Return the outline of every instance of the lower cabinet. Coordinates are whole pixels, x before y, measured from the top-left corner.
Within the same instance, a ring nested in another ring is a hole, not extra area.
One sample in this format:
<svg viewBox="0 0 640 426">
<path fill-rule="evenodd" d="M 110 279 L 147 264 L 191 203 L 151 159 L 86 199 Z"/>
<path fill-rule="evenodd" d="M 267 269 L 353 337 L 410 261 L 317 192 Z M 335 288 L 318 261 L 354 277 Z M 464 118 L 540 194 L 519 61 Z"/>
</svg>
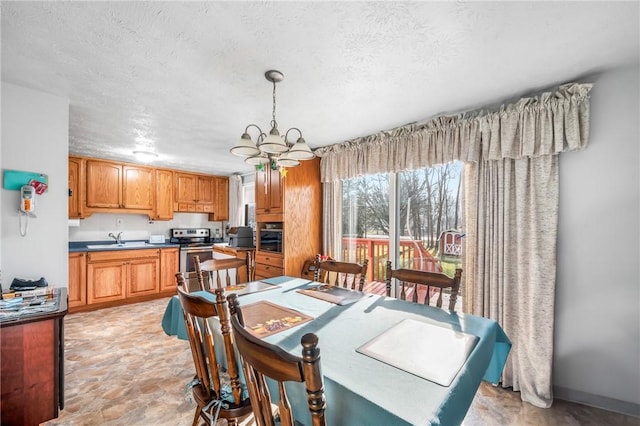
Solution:
<svg viewBox="0 0 640 426">
<path fill-rule="evenodd" d="M 139 250 L 92 252 L 87 254 L 87 304 L 118 301 L 127 298 L 158 293 L 159 289 L 160 261 L 160 249 L 150 249 L 148 250 Z"/>
<path fill-rule="evenodd" d="M 166 297 L 168 293 L 176 293 L 176 282 L 175 275 L 179 270 L 179 249 L 175 247 L 158 249 L 115 250 L 96 252 L 69 252 L 69 272 L 68 291 L 69 309 L 71 313 L 76 312 L 97 309 L 103 304 L 107 306 L 129 303 L 129 299 L 134 301 L 146 300 L 157 297 Z"/>
<path fill-rule="evenodd" d="M 175 276 L 177 272 L 179 272 L 179 248 L 168 248 L 161 250 L 161 258 L 160 265 L 161 269 L 160 278 L 160 292 L 172 291 L 176 291 L 176 280 Z"/>
<path fill-rule="evenodd" d="M 284 258 L 282 255 L 258 251 L 256 251 L 255 258 L 255 279 L 258 280 L 273 277 L 284 275 Z"/>
<path fill-rule="evenodd" d="M 69 269 L 68 292 L 69 309 L 86 305 L 87 301 L 86 296 L 86 252 L 71 252 L 69 255 Z"/>
</svg>

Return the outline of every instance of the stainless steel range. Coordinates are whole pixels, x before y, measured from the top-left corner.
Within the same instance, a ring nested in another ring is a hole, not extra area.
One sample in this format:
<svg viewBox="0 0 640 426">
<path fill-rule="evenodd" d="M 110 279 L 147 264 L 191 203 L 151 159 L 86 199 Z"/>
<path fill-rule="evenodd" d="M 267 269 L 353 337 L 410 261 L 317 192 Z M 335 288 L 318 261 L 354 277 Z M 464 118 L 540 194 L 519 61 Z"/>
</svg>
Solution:
<svg viewBox="0 0 640 426">
<path fill-rule="evenodd" d="M 180 245 L 180 272 L 190 272 L 195 270 L 193 256 L 199 256 L 201 262 L 212 259 L 213 244 L 219 241 L 211 237 L 211 232 L 209 228 L 175 228 L 171 230 L 171 238 L 169 242 Z"/>
</svg>

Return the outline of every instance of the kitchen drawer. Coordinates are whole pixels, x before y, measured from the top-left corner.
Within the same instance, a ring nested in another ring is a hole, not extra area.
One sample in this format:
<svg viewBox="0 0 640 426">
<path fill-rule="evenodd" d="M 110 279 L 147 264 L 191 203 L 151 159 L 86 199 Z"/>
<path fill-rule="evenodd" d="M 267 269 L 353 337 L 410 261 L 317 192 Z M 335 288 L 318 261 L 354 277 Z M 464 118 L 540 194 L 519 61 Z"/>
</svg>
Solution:
<svg viewBox="0 0 640 426">
<path fill-rule="evenodd" d="M 90 262 L 108 261 L 117 260 L 127 260 L 143 258 L 159 258 L 160 250 L 158 249 L 142 249 L 128 250 L 113 250 L 98 252 L 89 252 L 87 255 L 87 261 Z"/>
<path fill-rule="evenodd" d="M 257 280 L 265 278 L 275 277 L 284 275 L 284 268 L 280 267 L 269 265 L 258 263 L 256 263 L 255 268 L 255 279 Z"/>
<path fill-rule="evenodd" d="M 278 267 L 282 269 L 284 267 L 284 263 L 283 256 L 281 255 L 268 253 L 257 251 L 255 257 L 255 262 L 258 263 Z"/>
</svg>

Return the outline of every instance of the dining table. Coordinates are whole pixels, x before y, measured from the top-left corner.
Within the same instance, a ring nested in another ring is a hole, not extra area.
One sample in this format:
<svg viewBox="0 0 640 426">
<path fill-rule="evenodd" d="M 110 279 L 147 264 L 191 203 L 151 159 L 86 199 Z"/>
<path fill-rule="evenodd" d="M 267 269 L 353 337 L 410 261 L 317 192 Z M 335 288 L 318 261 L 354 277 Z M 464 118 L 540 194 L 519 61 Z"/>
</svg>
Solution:
<svg viewBox="0 0 640 426">
<path fill-rule="evenodd" d="M 301 354 L 300 338 L 308 332 L 318 336 L 327 407 L 325 412 L 328 425 L 454 425 L 461 424 L 482 381 L 498 383 L 511 346 L 510 340 L 495 320 L 373 294 L 362 294 L 359 299 L 342 304 L 311 296 L 307 290 L 316 288 L 321 284 L 302 278 L 283 276 L 260 280 L 264 288 L 257 291 L 239 293 L 240 308 L 266 302 L 298 313 L 307 320 L 267 335 L 263 339 L 297 356 Z M 174 296 L 169 301 L 162 320 L 162 328 L 167 335 L 174 335 L 181 339 L 187 339 L 183 315 L 178 297 Z M 294 417 L 303 424 L 311 424 L 304 385 L 299 383 L 286 383 Z M 214 301 L 214 293 L 202 291 L 195 293 Z M 275 383 L 269 383 L 273 395 L 278 395 Z"/>
</svg>

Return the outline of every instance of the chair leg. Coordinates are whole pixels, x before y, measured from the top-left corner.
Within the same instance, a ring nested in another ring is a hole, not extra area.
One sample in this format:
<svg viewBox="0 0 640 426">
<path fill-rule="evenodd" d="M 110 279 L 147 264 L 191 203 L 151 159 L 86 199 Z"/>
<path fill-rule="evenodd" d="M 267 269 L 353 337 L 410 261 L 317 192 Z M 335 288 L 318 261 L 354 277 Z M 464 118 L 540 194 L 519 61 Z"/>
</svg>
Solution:
<svg viewBox="0 0 640 426">
<path fill-rule="evenodd" d="M 199 405 L 196 410 L 195 415 L 192 426 L 198 426 L 198 422 L 202 411 L 202 409 Z"/>
</svg>

